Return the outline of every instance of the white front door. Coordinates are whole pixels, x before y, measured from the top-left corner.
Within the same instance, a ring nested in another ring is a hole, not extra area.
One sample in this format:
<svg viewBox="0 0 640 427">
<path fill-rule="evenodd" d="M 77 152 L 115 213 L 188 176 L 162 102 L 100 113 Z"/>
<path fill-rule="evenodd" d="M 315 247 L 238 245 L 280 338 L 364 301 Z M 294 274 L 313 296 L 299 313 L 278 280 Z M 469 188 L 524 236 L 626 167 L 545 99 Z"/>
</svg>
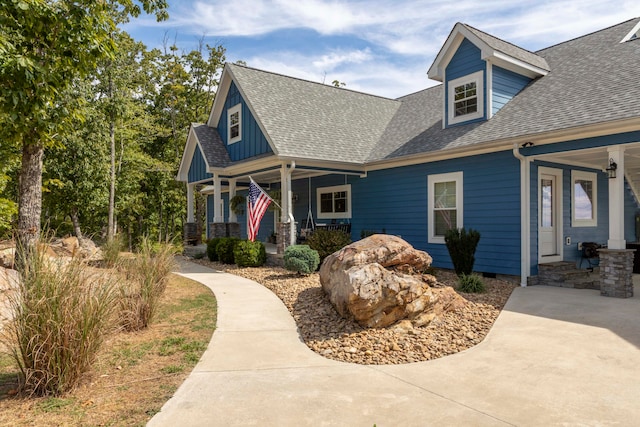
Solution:
<svg viewBox="0 0 640 427">
<path fill-rule="evenodd" d="M 562 261 L 562 170 L 543 167 L 538 168 L 539 192 L 538 204 L 539 208 L 538 236 L 539 248 L 539 263 Z"/>
</svg>

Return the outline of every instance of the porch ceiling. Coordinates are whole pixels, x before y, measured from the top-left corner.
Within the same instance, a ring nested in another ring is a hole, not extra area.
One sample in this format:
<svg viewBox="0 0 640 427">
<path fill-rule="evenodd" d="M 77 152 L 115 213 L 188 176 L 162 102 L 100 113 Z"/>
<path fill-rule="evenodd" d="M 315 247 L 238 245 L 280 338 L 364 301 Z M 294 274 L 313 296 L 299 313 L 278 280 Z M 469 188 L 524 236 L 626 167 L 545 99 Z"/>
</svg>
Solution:
<svg viewBox="0 0 640 427">
<path fill-rule="evenodd" d="M 534 156 L 539 160 L 554 162 L 602 170 L 604 174 L 605 169 L 609 164 L 609 155 L 606 147 L 595 148 Z M 637 198 L 639 197 L 638 190 L 640 190 L 640 142 L 625 145 L 624 158 L 624 171 L 618 169 L 617 173 L 624 173 L 625 176 Z"/>
</svg>

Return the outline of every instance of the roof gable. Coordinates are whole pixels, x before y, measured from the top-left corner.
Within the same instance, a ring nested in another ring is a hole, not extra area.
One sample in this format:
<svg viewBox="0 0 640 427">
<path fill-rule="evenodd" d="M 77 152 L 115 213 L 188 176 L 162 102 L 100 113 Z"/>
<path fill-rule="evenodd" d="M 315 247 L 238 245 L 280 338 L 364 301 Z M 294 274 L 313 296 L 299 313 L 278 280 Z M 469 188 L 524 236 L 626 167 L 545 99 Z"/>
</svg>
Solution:
<svg viewBox="0 0 640 427">
<path fill-rule="evenodd" d="M 439 52 L 428 72 L 429 78 L 443 82 L 447 65 L 464 39 L 468 40 L 481 50 L 481 59 L 492 63 L 506 69 L 528 77 L 533 78 L 545 75 L 551 70 L 545 59 L 536 54 L 509 43 L 462 23 L 457 23 Z"/>
<path fill-rule="evenodd" d="M 345 89 L 281 75 L 234 64 L 226 64 L 224 73 L 233 79 L 276 155 L 286 157 L 319 160 L 338 160 L 350 163 L 360 163 L 364 162 L 400 105 L 398 101 Z M 209 124 L 214 126 L 218 123 L 222 108 L 217 112 L 215 102 Z M 229 91 L 230 84 L 223 89 Z"/>
</svg>

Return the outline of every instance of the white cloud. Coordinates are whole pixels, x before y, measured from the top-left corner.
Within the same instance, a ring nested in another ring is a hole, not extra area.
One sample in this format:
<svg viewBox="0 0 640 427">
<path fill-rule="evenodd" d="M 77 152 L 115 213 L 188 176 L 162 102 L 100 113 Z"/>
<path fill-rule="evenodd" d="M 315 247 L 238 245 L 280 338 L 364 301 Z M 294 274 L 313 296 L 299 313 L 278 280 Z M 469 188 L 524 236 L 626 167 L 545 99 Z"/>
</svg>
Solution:
<svg viewBox="0 0 640 427">
<path fill-rule="evenodd" d="M 200 36 L 204 34 L 223 43 L 228 49 L 227 56 L 229 60 L 243 59 L 251 66 L 315 81 L 345 81 L 348 88 L 386 96 L 395 97 L 419 90 L 432 84 L 426 78 L 426 72 L 455 23 L 461 21 L 527 49 L 536 50 L 615 24 L 640 15 L 640 2 L 636 0 L 582 0 L 542 0 L 534 3 L 529 0 L 460 0 L 456 2 L 444 0 L 171 0 L 170 20 L 162 25 L 180 32 L 184 41 L 186 35 Z M 295 30 L 307 30 L 300 48 L 291 43 L 285 48 L 270 36 L 277 32 L 288 31 L 296 35 Z M 128 24 L 132 26 L 151 26 L 150 19 Z"/>
</svg>

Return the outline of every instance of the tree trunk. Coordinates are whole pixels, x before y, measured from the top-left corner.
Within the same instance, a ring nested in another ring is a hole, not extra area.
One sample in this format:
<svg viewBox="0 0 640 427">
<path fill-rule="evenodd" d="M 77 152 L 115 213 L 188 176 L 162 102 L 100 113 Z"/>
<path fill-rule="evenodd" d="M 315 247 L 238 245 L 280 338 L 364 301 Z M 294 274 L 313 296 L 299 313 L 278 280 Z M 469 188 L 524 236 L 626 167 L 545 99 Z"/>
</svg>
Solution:
<svg viewBox="0 0 640 427">
<path fill-rule="evenodd" d="M 40 224 L 42 208 L 42 175 L 44 148 L 41 143 L 29 144 L 24 142 L 22 152 L 22 160 L 19 181 L 19 201 L 18 220 L 16 264 L 19 270 L 34 252 L 40 235 Z"/>
<path fill-rule="evenodd" d="M 75 235 L 79 240 L 83 238 L 82 232 L 81 231 L 78 210 L 75 206 L 71 210 L 70 215 L 73 227 L 73 230 Z"/>
<path fill-rule="evenodd" d="M 115 182 L 116 178 L 115 161 L 116 156 L 115 141 L 115 118 L 113 112 L 111 112 L 110 117 L 109 129 L 110 139 L 110 189 L 109 196 L 108 219 L 107 241 L 113 241 L 115 228 L 114 222 L 115 210 Z M 113 102 L 113 83 L 111 77 L 110 70 L 108 76 L 108 89 L 110 102 Z"/>
</svg>

